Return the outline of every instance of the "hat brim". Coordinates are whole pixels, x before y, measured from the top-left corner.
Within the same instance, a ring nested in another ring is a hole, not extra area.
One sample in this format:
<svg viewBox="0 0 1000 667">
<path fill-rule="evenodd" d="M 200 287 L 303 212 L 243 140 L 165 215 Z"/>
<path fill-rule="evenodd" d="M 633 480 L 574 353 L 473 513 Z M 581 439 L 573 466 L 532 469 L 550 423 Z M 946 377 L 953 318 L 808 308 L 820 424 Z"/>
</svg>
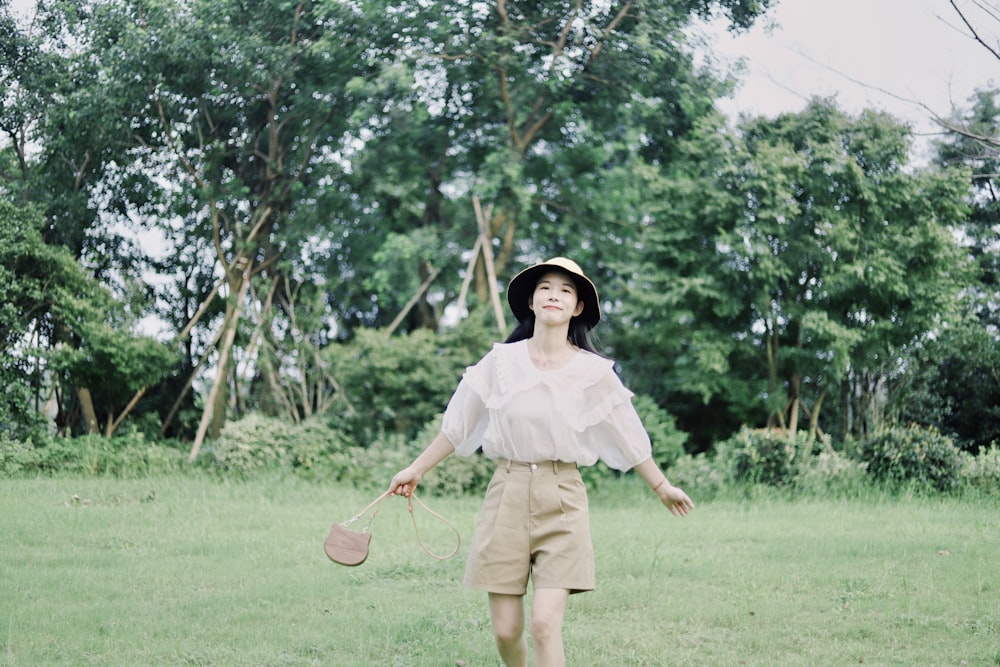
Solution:
<svg viewBox="0 0 1000 667">
<path fill-rule="evenodd" d="M 601 319 L 600 301 L 596 286 L 586 275 L 576 271 L 569 265 L 553 260 L 524 269 L 510 281 L 507 290 L 507 301 L 512 313 L 518 321 L 523 321 L 532 315 L 529 305 L 529 301 L 540 278 L 547 272 L 558 271 L 571 277 L 576 285 L 579 300 L 585 305 L 583 311 L 578 317 L 591 330 Z"/>
</svg>

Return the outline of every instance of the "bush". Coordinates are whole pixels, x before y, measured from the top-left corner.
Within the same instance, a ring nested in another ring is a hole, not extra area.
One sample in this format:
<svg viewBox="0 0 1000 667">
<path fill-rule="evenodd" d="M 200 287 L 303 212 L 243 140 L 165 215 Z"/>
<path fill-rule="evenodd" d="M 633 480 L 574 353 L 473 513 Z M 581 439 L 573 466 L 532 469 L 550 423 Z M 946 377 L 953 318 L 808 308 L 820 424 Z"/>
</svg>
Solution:
<svg viewBox="0 0 1000 667">
<path fill-rule="evenodd" d="M 644 395 L 636 395 L 633 401 L 634 405 L 651 440 L 654 460 L 663 468 L 670 468 L 685 452 L 684 446 L 688 437 L 686 433 L 677 429 L 675 421 L 672 415 L 658 405 L 651 397 Z"/>
<path fill-rule="evenodd" d="M 365 453 L 368 460 L 366 468 L 368 486 L 385 489 L 394 474 L 408 465 L 440 433 L 441 415 L 425 425 L 413 439 L 407 440 L 401 434 L 386 434 L 376 439 Z M 469 457 L 451 455 L 432 469 L 421 481 L 418 492 L 434 495 L 454 495 L 484 491 L 492 474 L 493 464 L 479 453 Z"/>
<path fill-rule="evenodd" d="M 441 413 L 459 382 L 466 367 L 476 362 L 490 347 L 490 341 L 485 338 L 485 329 L 472 323 L 464 323 L 455 330 L 439 335 L 425 329 L 391 335 L 385 330 L 360 329 L 350 342 L 333 344 L 323 351 L 324 358 L 330 365 L 331 371 L 338 379 L 353 408 L 352 413 L 338 416 L 347 431 L 357 442 L 372 442 L 384 433 L 402 433 L 408 439 L 416 436 L 424 425 Z"/>
<path fill-rule="evenodd" d="M 717 446 L 719 463 L 728 468 L 733 480 L 750 485 L 787 486 L 795 480 L 799 469 L 811 453 L 815 443 L 806 432 L 799 431 L 793 440 L 785 431 L 770 429 L 752 429 L 744 426 L 738 433 Z"/>
<path fill-rule="evenodd" d="M 288 434 L 286 461 L 295 474 L 305 479 L 315 479 L 352 480 L 358 477 L 363 448 L 355 446 L 342 432 L 331 427 L 329 423 L 316 419 L 312 419 L 291 428 Z"/>
<path fill-rule="evenodd" d="M 26 472 L 38 471 L 40 458 L 38 449 L 29 442 L 25 442 L 8 437 L 0 432 L 0 476 L 7 477 L 14 477 Z"/>
<path fill-rule="evenodd" d="M 893 487 L 909 484 L 926 487 L 940 492 L 953 491 L 959 486 L 959 475 L 962 465 L 960 453 L 951 439 L 935 429 L 912 425 L 906 428 L 894 427 L 886 428 L 861 443 L 860 452 L 861 460 L 867 464 L 869 473 L 876 479 Z"/>
<path fill-rule="evenodd" d="M 715 497 L 724 490 L 730 480 L 726 471 L 715 458 L 710 457 L 703 452 L 695 456 L 685 455 L 678 458 L 666 472 L 671 484 L 683 488 L 696 502 Z"/>
<path fill-rule="evenodd" d="M 795 484 L 796 490 L 802 494 L 821 497 L 826 496 L 845 497 L 856 496 L 870 485 L 866 464 L 839 453 L 827 444 L 819 453 L 807 458 L 799 469 Z"/>
<path fill-rule="evenodd" d="M 19 441 L 0 438 L 0 474 L 7 476 L 58 473 L 76 473 L 90 476 L 105 475 L 120 477 L 138 477 L 176 471 L 184 465 L 184 453 L 177 449 L 163 444 L 148 442 L 141 432 L 129 431 L 110 439 L 96 435 L 89 435 L 73 438 L 50 435 L 38 437 L 33 441 Z"/>
<path fill-rule="evenodd" d="M 297 425 L 275 418 L 252 414 L 239 421 L 227 424 L 220 437 L 208 451 L 212 457 L 207 464 L 218 472 L 230 475 L 247 476 L 255 473 L 284 469 L 305 479 L 345 482 L 363 488 L 371 487 L 376 480 L 379 452 L 374 448 L 367 449 L 356 445 L 342 432 L 323 419 L 312 419 Z"/>
<path fill-rule="evenodd" d="M 225 472 L 243 475 L 256 471 L 281 467 L 290 461 L 289 451 L 292 445 L 294 425 L 278 419 L 252 414 L 238 421 L 230 422 L 226 424 L 219 438 L 212 442 L 208 451 L 218 469 Z"/>
<path fill-rule="evenodd" d="M 976 456 L 965 452 L 961 456 L 960 480 L 964 488 L 974 490 L 991 495 L 1000 495 L 1000 449 L 994 442 L 991 447 L 980 450 Z"/>
</svg>

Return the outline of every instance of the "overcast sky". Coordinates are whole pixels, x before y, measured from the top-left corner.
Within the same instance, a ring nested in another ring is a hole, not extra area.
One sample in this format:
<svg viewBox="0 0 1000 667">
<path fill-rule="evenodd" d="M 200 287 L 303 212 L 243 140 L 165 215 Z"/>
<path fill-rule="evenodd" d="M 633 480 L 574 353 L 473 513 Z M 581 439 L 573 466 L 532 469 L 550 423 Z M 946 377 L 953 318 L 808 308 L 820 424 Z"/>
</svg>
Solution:
<svg viewBox="0 0 1000 667">
<path fill-rule="evenodd" d="M 836 95 L 841 107 L 854 114 L 865 108 L 883 109 L 911 123 L 917 132 L 930 133 L 936 129 L 922 104 L 947 117 L 954 106 L 964 110 L 973 91 L 1000 82 L 1000 61 L 974 39 L 948 0 L 781 0 L 769 13 L 770 28 L 759 24 L 749 34 L 734 38 L 723 36 L 716 40 L 716 51 L 729 59 L 746 58 L 749 70 L 735 99 L 719 105 L 729 114 L 773 115 L 802 108 L 807 97 Z M 956 0 L 987 44 L 1000 49 L 1000 3 L 993 0 Z M 986 14 L 981 7 L 989 7 L 993 15 Z"/>
</svg>

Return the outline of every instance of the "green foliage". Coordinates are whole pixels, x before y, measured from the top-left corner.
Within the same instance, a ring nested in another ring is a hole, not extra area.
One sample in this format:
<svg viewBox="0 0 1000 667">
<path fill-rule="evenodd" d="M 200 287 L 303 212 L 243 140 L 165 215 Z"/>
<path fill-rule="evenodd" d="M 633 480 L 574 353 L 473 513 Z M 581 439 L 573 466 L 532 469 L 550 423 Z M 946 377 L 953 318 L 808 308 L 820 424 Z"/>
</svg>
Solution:
<svg viewBox="0 0 1000 667">
<path fill-rule="evenodd" d="M 907 348 L 905 369 L 894 377 L 887 407 L 892 417 L 900 423 L 916 423 L 932 426 L 955 437 L 956 443 L 963 449 L 975 451 L 1000 437 L 1000 338 L 977 318 L 970 316 L 936 331 L 934 335 Z"/>
<path fill-rule="evenodd" d="M 375 453 L 364 448 L 353 445 L 344 433 L 333 428 L 326 420 L 312 419 L 296 425 L 281 419 L 252 414 L 240 420 L 227 423 L 219 438 L 212 442 L 203 465 L 221 476 L 241 478 L 252 478 L 276 471 L 284 471 L 304 479 L 345 482 L 364 488 L 369 487 L 375 476 L 372 470 Z"/>
<path fill-rule="evenodd" d="M 981 449 L 976 456 L 964 451 L 961 456 L 961 468 L 959 473 L 963 489 L 994 496 L 1000 495 L 1000 447 L 994 443 L 990 447 Z"/>
<path fill-rule="evenodd" d="M 872 481 L 867 473 L 867 465 L 826 445 L 820 451 L 807 458 L 800 466 L 795 481 L 795 491 L 797 495 L 809 498 L 856 498 L 863 497 L 872 487 Z"/>
<path fill-rule="evenodd" d="M 494 11 L 482 3 L 261 1 L 249 13 L 240 1 L 42 2 L 31 28 L 22 29 L 0 8 L 7 42 L 0 51 L 0 72 L 7 87 L 0 119 L 11 143 L 0 157 L 12 206 L 0 211 L 0 336 L 2 340 L 0 422 L 7 428 L 35 428 L 27 414 L 46 402 L 50 371 L 59 371 L 61 395 L 73 402 L 76 388 L 89 388 L 103 419 L 171 364 L 186 371 L 165 393 L 178 391 L 204 354 L 239 286 L 232 280 L 204 309 L 178 365 L 151 340 L 133 337 L 146 289 L 135 277 L 156 270 L 159 310 L 171 333 L 180 333 L 220 275 L 252 258 L 254 280 L 238 331 L 228 381 L 239 410 L 312 415 L 326 409 L 340 382 L 354 410 L 344 434 L 358 447 L 401 434 L 407 441 L 440 412 L 462 369 L 486 349 L 459 360 L 448 337 L 367 338 L 357 329 L 388 324 L 430 271 L 442 272 L 399 331 L 435 325 L 453 300 L 477 233 L 469 195 L 482 198 L 502 282 L 519 258 L 572 253 L 592 271 L 626 320 L 613 344 L 632 388 L 667 409 L 693 437 L 685 444 L 666 415 L 645 414 L 658 460 L 669 465 L 686 449 L 700 452 L 745 424 L 779 423 L 785 406 L 806 405 L 827 433 L 861 414 L 862 400 L 836 420 L 826 418 L 839 396 L 860 396 L 947 312 L 961 263 L 948 230 L 966 216 L 967 171 L 911 169 L 907 129 L 879 114 L 845 115 L 828 99 L 775 119 L 746 119 L 732 132 L 712 106 L 734 82 L 698 61 L 689 28 L 695 19 L 723 18 L 734 31 L 752 26 L 770 6 L 770 0 L 650 0 L 622 12 L 614 2 L 526 3 L 511 12 Z M 952 418 L 941 430 L 982 423 L 980 432 L 958 436 L 986 443 L 994 424 L 987 364 L 961 364 L 991 341 L 955 348 L 947 386 L 928 384 L 928 409 Z M 995 313 L 995 155 L 977 155 L 975 142 L 962 140 L 943 151 L 942 162 L 971 164 L 979 173 L 971 239 L 984 324 L 996 323 Z M 163 233 L 169 246 L 163 257 L 122 241 L 120 228 L 139 231 L 136 220 Z M 969 121 L 977 136 L 995 136 L 996 99 L 983 92 Z M 51 355 L 52 366 L 7 353 L 33 336 Z M 344 341 L 332 373 L 314 355 L 334 338 Z M 302 471 L 323 468 L 322 446 L 289 464 Z M 95 278 L 125 306 L 109 309 L 107 296 L 78 278 Z M 493 288 L 478 269 L 472 304 Z M 34 203 L 45 218 L 25 222 L 26 200 Z M 77 406 L 66 404 L 59 427 L 76 420 Z M 967 401 L 956 389 L 979 377 Z"/>
<path fill-rule="evenodd" d="M 30 441 L 25 441 L 14 439 L 0 431 L 0 477 L 16 477 L 22 474 L 34 472 L 39 470 L 39 452 Z"/>
<path fill-rule="evenodd" d="M 72 438 L 45 436 L 32 440 L 16 440 L 0 433 L 0 479 L 66 473 L 87 476 L 129 478 L 203 469 L 228 479 L 261 479 L 277 473 L 319 483 L 342 482 L 370 494 L 385 489 L 393 474 L 410 463 L 440 431 L 440 416 L 427 423 L 411 440 L 400 434 L 381 434 L 364 447 L 358 446 L 329 419 L 312 419 L 298 425 L 254 414 L 227 426 L 195 468 L 187 467 L 183 451 L 173 442 L 153 442 L 134 428 L 111 439 L 94 436 Z M 875 492 L 895 493 L 917 489 L 924 492 L 965 492 L 977 497 L 1000 497 L 1000 448 L 984 448 L 978 455 L 958 452 L 936 432 L 910 428 L 862 444 L 856 457 L 832 448 L 827 438 L 811 442 L 801 433 L 794 448 L 785 435 L 768 430 L 746 429 L 718 446 L 714 454 L 679 455 L 665 471 L 669 479 L 699 502 L 778 489 L 784 498 L 864 498 Z M 428 473 L 421 483 L 421 492 L 439 497 L 483 493 L 495 466 L 480 454 L 469 457 L 450 456 Z M 588 487 L 595 491 L 606 489 L 624 475 L 599 464 L 581 470 Z M 874 459 L 876 449 L 883 458 Z"/>
<path fill-rule="evenodd" d="M 472 335 L 466 327 L 440 335 L 422 329 L 407 333 L 390 335 L 382 330 L 358 330 L 356 338 L 347 343 L 331 345 L 324 354 L 345 392 L 352 409 L 346 416 L 340 415 L 338 419 L 348 424 L 351 438 L 363 446 L 386 432 L 400 434 L 409 439 L 444 410 L 465 369 L 487 352 L 489 344 L 480 328 L 472 324 Z"/>
<path fill-rule="evenodd" d="M 289 450 L 294 438 L 294 426 L 285 421 L 256 414 L 252 414 L 240 420 L 228 423 L 223 430 L 219 438 L 213 442 L 210 449 L 214 464 L 223 472 L 243 476 L 256 472 L 276 469 L 288 464 L 291 458 Z"/>
<path fill-rule="evenodd" d="M 817 99 L 799 113 L 743 120 L 736 132 L 724 131 L 707 119 L 681 140 L 679 157 L 665 174 L 641 174 L 648 182 L 650 223 L 642 228 L 641 251 L 623 265 L 627 295 L 622 301 L 625 320 L 616 349 L 627 350 L 624 365 L 636 391 L 649 393 L 684 425 L 785 425 L 804 414 L 838 437 L 880 418 L 868 393 L 899 357 L 899 350 L 933 329 L 954 312 L 967 265 L 950 234 L 967 213 L 967 171 L 908 168 L 909 130 L 889 116 L 868 111 L 854 117 L 839 110 L 833 101 Z M 821 407 L 835 404 L 826 397 L 840 394 L 854 398 L 850 414 L 827 420 Z"/>
<path fill-rule="evenodd" d="M 80 269 L 66 249 L 45 244 L 40 231 L 44 220 L 31 208 L 18 207 L 0 198 L 0 384 L 4 389 L 0 396 L 0 425 L 14 437 L 27 437 L 36 432 L 40 417 L 31 409 L 36 402 L 44 403 L 45 397 L 37 395 L 32 382 L 38 372 L 36 366 L 28 351 L 28 341 L 33 330 L 47 330 L 43 325 L 51 308 L 55 289 L 66 288 L 79 288 L 86 282 Z"/>
<path fill-rule="evenodd" d="M 683 489 L 697 502 L 713 499 L 721 495 L 731 483 L 731 473 L 717 458 L 709 454 L 703 452 L 695 455 L 686 454 L 678 458 L 670 468 L 664 471 L 672 484 Z"/>
<path fill-rule="evenodd" d="M 176 357 L 169 347 L 147 336 L 134 335 L 134 320 L 126 306 L 85 273 L 66 248 L 44 243 L 41 232 L 42 220 L 31 209 L 21 210 L 0 200 L 0 332 L 0 376 L 8 387 L 0 401 L 0 421 L 24 436 L 35 426 L 37 417 L 29 408 L 35 402 L 44 404 L 53 378 L 64 390 L 61 395 L 72 397 L 75 389 L 87 388 L 103 415 L 116 414 L 139 389 L 159 381 Z M 69 405 L 58 406 L 65 412 L 73 411 Z"/>
<path fill-rule="evenodd" d="M 94 435 L 87 435 L 73 438 L 50 435 L 37 437 L 33 440 L 21 441 L 0 437 L 0 476 L 10 477 L 61 474 L 67 473 L 88 476 L 108 476 L 120 478 L 134 478 L 176 472 L 182 469 L 184 462 L 183 452 L 167 443 L 150 442 L 141 432 L 129 431 L 110 439 Z"/>
<path fill-rule="evenodd" d="M 638 395 L 633 398 L 633 403 L 651 440 L 654 460 L 663 468 L 668 468 L 685 453 L 684 445 L 687 439 L 687 434 L 677 429 L 674 418 L 665 410 L 658 406 L 652 398 L 646 395 Z"/>
<path fill-rule="evenodd" d="M 347 435 L 325 419 L 312 419 L 298 425 L 259 415 L 250 415 L 241 420 L 227 424 L 220 437 L 209 449 L 210 455 L 204 465 L 225 477 L 250 478 L 281 470 L 305 479 L 326 482 L 343 482 L 362 489 L 374 490 L 386 488 L 393 474 L 407 465 L 437 434 L 440 428 L 440 418 L 431 421 L 411 441 L 401 434 L 381 434 L 363 447 L 355 445 Z M 451 456 L 434 469 L 421 484 L 421 490 L 437 495 L 457 494 L 484 490 L 493 466 L 479 455 L 471 457 Z"/>
<path fill-rule="evenodd" d="M 795 480 L 801 464 L 811 453 L 814 443 L 807 433 L 799 431 L 794 439 L 786 432 L 775 429 L 755 429 L 744 427 L 734 436 L 718 445 L 719 458 L 730 468 L 733 480 L 739 484 L 754 485 L 758 484 L 781 487 L 791 485 Z"/>
<path fill-rule="evenodd" d="M 422 480 L 420 488 L 434 495 L 457 495 L 467 493 L 481 493 L 486 489 L 495 465 L 480 454 L 467 457 L 451 455 L 437 466 Z M 425 448 L 440 431 L 441 421 L 440 417 L 427 424 L 415 440 L 409 444 L 407 455 L 403 465 L 408 465 L 417 454 Z M 386 477 L 384 482 L 387 486 L 390 477 Z"/>
<path fill-rule="evenodd" d="M 972 192 L 971 203 L 972 209 L 961 229 L 961 242 L 975 265 L 976 271 L 966 290 L 975 319 L 983 328 L 996 335 L 1000 322 L 1000 253 L 996 252 L 1000 239 L 1000 188 L 1000 153 L 992 141 L 983 141 L 981 137 L 996 137 L 1000 132 L 1000 90 L 993 84 L 988 88 L 977 90 L 969 101 L 968 110 L 956 109 L 948 125 L 962 130 L 947 133 L 938 144 L 937 163 L 946 167 L 962 165 L 970 169 L 972 177 L 968 184 Z M 994 340 L 992 356 L 995 360 L 997 345 Z M 994 390 L 999 383 L 994 376 L 992 383 Z"/>
<path fill-rule="evenodd" d="M 812 442 L 803 434 L 799 433 L 796 446 L 792 446 L 787 436 L 774 431 L 744 428 L 731 439 L 718 444 L 714 452 L 682 457 L 667 471 L 671 482 L 685 489 L 693 497 L 705 500 L 731 495 L 735 491 L 742 493 L 763 487 L 776 488 L 789 497 L 812 498 L 858 498 L 868 494 L 874 486 L 867 472 L 867 465 L 832 447 L 827 439 Z"/>
<path fill-rule="evenodd" d="M 354 478 L 352 451 L 360 448 L 353 448 L 341 432 L 330 427 L 324 419 L 310 419 L 296 426 L 283 428 L 275 424 L 274 429 L 277 433 L 286 435 L 287 460 L 281 461 L 291 467 L 295 474 L 307 479 L 323 479 L 350 480 Z"/>
<path fill-rule="evenodd" d="M 953 440 L 935 429 L 912 425 L 907 427 L 887 427 L 861 442 L 859 454 L 874 479 L 886 483 L 892 487 L 914 484 L 919 488 L 924 487 L 940 492 L 949 492 L 958 488 L 962 463 L 960 452 L 955 446 Z"/>
<path fill-rule="evenodd" d="M 47 353 L 52 370 L 60 374 L 65 386 L 89 389 L 96 404 L 108 412 L 114 413 L 126 404 L 138 390 L 158 383 L 176 362 L 176 353 L 167 345 L 149 336 L 136 335 L 133 330 L 134 326 L 109 293 L 95 287 L 84 299 L 62 291 L 52 309 L 53 315 L 66 324 L 78 342 L 76 346 L 61 346 Z"/>
</svg>

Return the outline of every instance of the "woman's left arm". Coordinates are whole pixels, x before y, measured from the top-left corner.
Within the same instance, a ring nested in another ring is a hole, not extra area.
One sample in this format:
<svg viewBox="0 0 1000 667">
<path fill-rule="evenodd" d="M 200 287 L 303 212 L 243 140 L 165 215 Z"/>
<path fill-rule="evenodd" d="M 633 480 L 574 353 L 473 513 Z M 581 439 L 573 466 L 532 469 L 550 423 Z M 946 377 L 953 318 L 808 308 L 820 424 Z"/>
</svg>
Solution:
<svg viewBox="0 0 1000 667">
<path fill-rule="evenodd" d="M 653 491 L 657 493 L 662 503 L 676 516 L 685 516 L 690 510 L 694 509 L 694 503 L 683 490 L 670 484 L 666 477 L 651 456 L 633 468 L 641 476 Z"/>
</svg>

